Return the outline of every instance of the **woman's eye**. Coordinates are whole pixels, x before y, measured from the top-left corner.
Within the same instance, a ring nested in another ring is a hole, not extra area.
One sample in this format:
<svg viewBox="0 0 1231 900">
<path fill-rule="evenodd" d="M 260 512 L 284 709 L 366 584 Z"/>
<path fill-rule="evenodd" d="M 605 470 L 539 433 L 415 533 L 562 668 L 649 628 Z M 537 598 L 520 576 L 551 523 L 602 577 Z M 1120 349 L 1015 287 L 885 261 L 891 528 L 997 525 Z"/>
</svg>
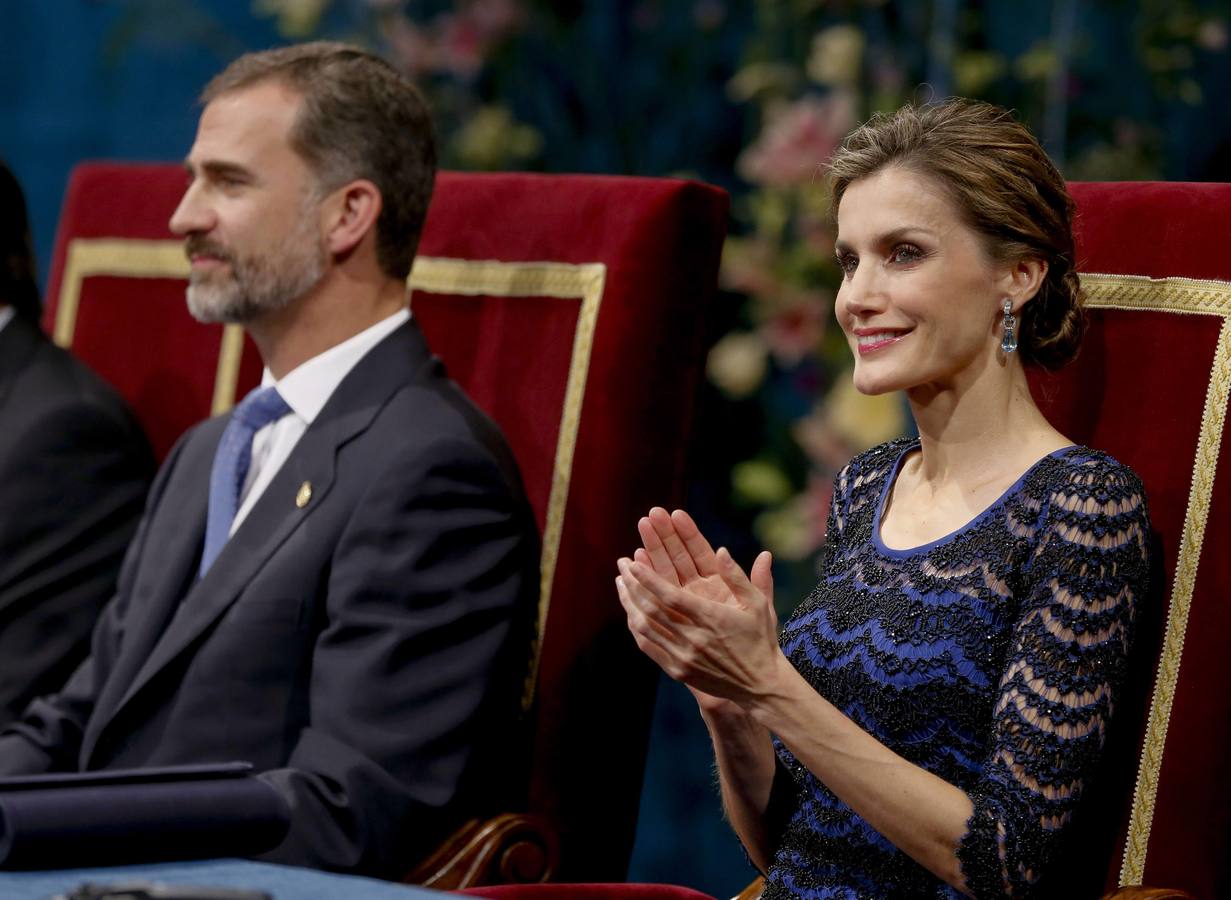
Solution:
<svg viewBox="0 0 1231 900">
<path fill-rule="evenodd" d="M 890 255 L 891 262 L 906 263 L 917 261 L 923 258 L 924 254 L 918 247 L 910 244 L 901 244 L 894 247 Z"/>
<path fill-rule="evenodd" d="M 853 275 L 858 265 L 858 258 L 852 254 L 844 254 L 837 257 L 838 265 L 846 277 Z"/>
</svg>

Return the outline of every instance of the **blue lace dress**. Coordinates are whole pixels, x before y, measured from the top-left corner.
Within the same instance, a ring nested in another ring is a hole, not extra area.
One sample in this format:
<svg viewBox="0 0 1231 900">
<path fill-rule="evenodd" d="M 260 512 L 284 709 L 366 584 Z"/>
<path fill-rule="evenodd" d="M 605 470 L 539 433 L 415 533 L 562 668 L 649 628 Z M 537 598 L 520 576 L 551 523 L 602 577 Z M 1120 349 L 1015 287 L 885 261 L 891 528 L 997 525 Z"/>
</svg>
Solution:
<svg viewBox="0 0 1231 900">
<path fill-rule="evenodd" d="M 1099 757 L 1115 686 L 1122 676 L 1137 599 L 1146 592 L 1149 524 L 1144 493 L 1135 473 L 1101 452 L 1079 447 L 1061 449 L 1035 464 L 989 508 L 960 530 L 916 549 L 896 550 L 883 546 L 878 525 L 887 493 L 906 454 L 918 446 L 916 441 L 896 441 L 867 451 L 836 477 L 821 581 L 782 630 L 781 645 L 797 670 L 829 701 L 895 752 L 966 791 L 975 807 L 957 852 L 968 887 L 980 898 L 1028 895 L 1060 840 Z M 780 742 L 774 742 L 780 764 L 773 806 L 784 810 L 764 898 L 864 898 L 960 896 L 876 832 L 811 774 Z"/>
</svg>

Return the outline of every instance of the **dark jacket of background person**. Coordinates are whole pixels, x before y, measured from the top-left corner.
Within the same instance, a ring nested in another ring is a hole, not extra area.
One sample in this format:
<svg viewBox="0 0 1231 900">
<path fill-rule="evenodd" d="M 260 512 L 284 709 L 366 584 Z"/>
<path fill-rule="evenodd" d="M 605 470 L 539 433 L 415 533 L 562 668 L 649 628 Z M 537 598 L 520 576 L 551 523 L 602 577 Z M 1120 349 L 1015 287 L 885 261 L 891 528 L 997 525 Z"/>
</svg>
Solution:
<svg viewBox="0 0 1231 900">
<path fill-rule="evenodd" d="M 11 305 L 17 313 L 0 331 L 0 723 L 16 718 L 33 697 L 58 689 L 89 650 L 89 636 L 99 612 L 112 593 L 127 544 L 136 530 L 155 463 L 143 433 L 120 396 L 67 352 L 53 345 L 36 325 L 39 308 L 23 198 L 12 175 L 0 163 L 0 303 Z"/>
<path fill-rule="evenodd" d="M 113 591 L 125 550 L 136 528 L 155 463 L 144 436 L 121 398 L 83 365 L 45 338 L 37 326 L 18 315 L 0 331 L 0 722 L 16 718 L 33 697 L 56 690 L 88 652 L 90 634 L 98 614 Z"/>
</svg>

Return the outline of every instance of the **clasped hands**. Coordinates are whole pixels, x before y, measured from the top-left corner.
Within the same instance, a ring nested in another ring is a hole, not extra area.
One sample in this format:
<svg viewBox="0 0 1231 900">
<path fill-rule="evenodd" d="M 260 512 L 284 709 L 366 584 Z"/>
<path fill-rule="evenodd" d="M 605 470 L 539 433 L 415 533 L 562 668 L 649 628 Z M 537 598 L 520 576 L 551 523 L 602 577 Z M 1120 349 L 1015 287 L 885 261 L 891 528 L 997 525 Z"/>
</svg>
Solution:
<svg viewBox="0 0 1231 900">
<path fill-rule="evenodd" d="M 777 619 L 774 609 L 770 552 L 762 551 L 747 575 L 722 547 L 716 553 L 688 514 L 679 509 L 671 513 L 657 506 L 637 523 L 643 546 L 618 562 L 617 591 L 638 647 L 670 676 L 691 688 L 703 710 L 717 711 L 731 701 L 745 709 L 772 691 L 784 665 L 790 667 L 777 642 Z"/>
</svg>

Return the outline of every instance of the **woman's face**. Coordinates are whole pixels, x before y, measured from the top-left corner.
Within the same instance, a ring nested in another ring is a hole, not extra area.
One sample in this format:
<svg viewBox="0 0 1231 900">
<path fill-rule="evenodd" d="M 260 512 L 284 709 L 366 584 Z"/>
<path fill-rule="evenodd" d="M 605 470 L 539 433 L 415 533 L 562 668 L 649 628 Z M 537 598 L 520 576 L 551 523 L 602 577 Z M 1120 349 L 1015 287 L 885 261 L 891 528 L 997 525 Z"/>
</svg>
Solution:
<svg viewBox="0 0 1231 900">
<path fill-rule="evenodd" d="M 966 225 L 940 185 L 931 178 L 892 166 L 849 184 L 839 204 L 836 252 L 844 277 L 836 299 L 836 315 L 855 357 L 854 384 L 866 395 L 924 387 L 942 390 L 964 387 L 997 361 L 1003 298 L 1012 286 L 1011 268 L 991 263 L 977 234 Z"/>
</svg>

